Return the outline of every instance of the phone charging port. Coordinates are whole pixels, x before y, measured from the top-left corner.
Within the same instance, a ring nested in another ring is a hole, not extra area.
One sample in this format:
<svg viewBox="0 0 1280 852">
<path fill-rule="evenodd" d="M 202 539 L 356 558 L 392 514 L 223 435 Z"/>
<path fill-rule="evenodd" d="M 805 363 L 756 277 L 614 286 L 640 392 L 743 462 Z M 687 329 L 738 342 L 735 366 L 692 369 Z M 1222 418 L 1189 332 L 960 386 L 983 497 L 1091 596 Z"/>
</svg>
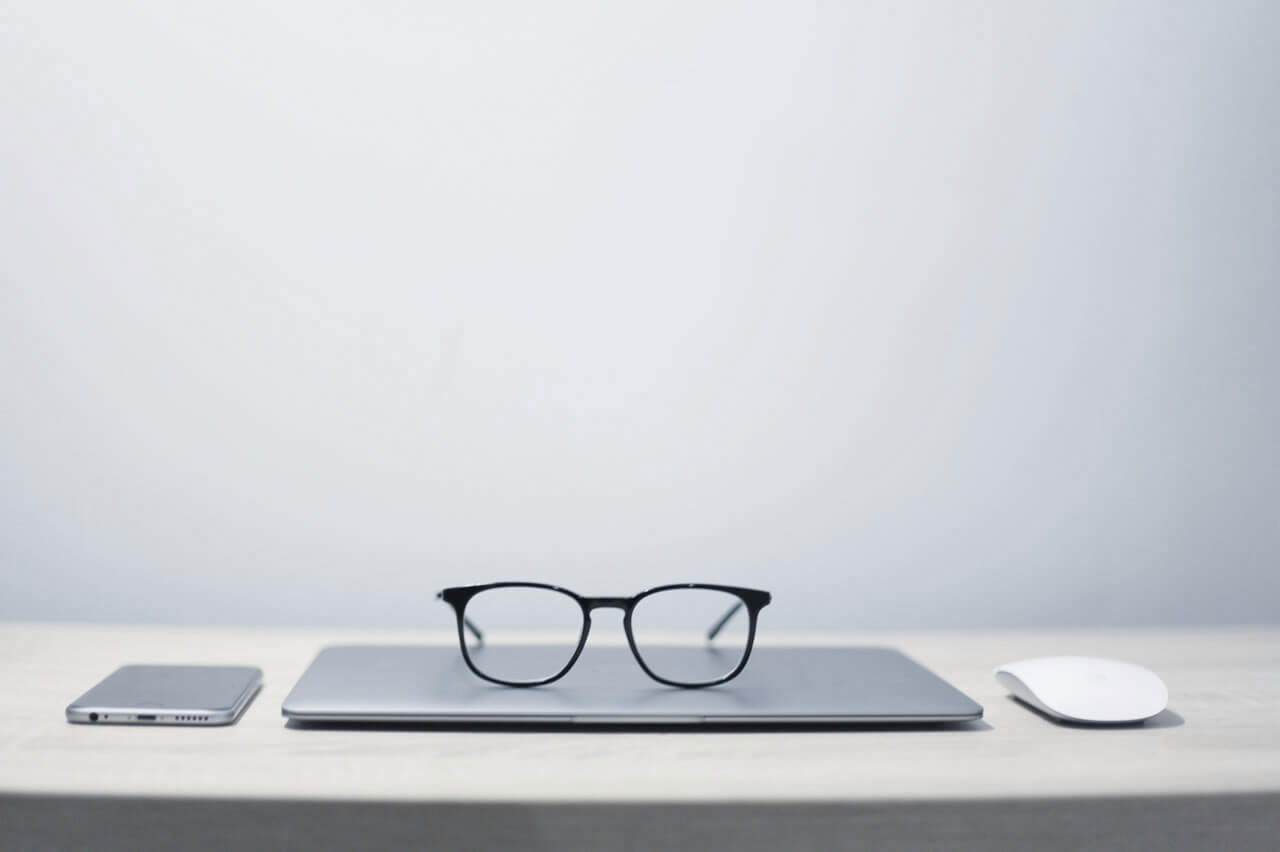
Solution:
<svg viewBox="0 0 1280 852">
<path fill-rule="evenodd" d="M 138 714 L 136 717 L 137 721 L 156 721 L 157 718 L 156 715 L 150 714 Z"/>
</svg>

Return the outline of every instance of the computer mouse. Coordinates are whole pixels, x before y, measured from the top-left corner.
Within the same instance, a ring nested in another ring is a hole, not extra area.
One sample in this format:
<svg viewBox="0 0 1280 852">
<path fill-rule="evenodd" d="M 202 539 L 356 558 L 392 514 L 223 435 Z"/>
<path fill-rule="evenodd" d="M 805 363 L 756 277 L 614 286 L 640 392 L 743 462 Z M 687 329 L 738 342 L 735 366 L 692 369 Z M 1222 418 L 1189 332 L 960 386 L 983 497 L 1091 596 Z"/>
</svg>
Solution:
<svg viewBox="0 0 1280 852">
<path fill-rule="evenodd" d="M 1055 656 L 1028 659 L 999 666 L 994 672 L 996 680 L 1020 700 L 1054 718 L 1074 723 L 1115 724 L 1139 722 L 1160 713 L 1168 703 L 1168 688 L 1155 673 L 1139 665 L 1112 659 L 1074 656 Z"/>
</svg>

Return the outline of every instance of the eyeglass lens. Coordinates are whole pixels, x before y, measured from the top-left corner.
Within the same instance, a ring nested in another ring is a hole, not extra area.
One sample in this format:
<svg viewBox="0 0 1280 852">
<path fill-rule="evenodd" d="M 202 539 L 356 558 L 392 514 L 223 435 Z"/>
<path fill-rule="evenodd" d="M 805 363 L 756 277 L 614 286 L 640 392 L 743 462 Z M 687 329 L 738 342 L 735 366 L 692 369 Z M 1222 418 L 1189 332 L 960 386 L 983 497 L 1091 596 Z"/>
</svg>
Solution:
<svg viewBox="0 0 1280 852">
<path fill-rule="evenodd" d="M 631 627 L 638 654 L 650 671 L 662 678 L 679 683 L 707 683 L 721 679 L 735 670 L 747 652 L 750 619 L 745 609 L 739 609 L 725 622 L 712 640 L 708 642 L 708 633 L 728 614 L 741 604 L 737 595 L 720 591 L 694 588 L 665 590 L 643 597 L 632 612 Z"/>
<path fill-rule="evenodd" d="M 534 683 L 559 674 L 571 660 L 580 640 L 584 622 L 583 612 L 577 601 L 568 595 L 551 589 L 513 586 L 488 589 L 472 597 L 465 609 L 466 618 L 483 629 L 484 642 L 468 643 L 468 654 L 474 667 L 488 676 L 508 683 Z"/>
</svg>

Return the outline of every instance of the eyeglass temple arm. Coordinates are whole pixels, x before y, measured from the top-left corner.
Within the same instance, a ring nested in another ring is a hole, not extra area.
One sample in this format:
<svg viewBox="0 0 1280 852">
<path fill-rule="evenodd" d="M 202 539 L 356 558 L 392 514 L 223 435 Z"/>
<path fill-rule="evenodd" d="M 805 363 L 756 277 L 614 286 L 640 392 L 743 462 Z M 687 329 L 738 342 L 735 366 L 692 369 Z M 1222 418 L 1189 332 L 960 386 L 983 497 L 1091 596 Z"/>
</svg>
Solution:
<svg viewBox="0 0 1280 852">
<path fill-rule="evenodd" d="M 471 620 L 464 615 L 462 619 L 463 624 L 468 631 L 474 636 L 477 641 L 482 642 L 484 641 L 483 633 Z M 437 593 L 437 599 L 444 600 L 443 593 Z"/>
<path fill-rule="evenodd" d="M 712 641 L 730 620 L 744 605 L 743 601 L 739 600 L 711 627 L 707 635 L 707 641 Z"/>
</svg>

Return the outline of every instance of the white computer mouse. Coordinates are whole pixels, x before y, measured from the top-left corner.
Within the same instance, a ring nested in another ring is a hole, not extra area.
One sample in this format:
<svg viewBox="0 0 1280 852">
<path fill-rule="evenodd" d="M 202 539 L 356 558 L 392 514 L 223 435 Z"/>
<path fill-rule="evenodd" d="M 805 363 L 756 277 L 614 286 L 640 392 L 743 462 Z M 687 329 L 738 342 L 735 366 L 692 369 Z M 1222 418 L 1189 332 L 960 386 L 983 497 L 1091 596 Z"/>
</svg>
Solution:
<svg viewBox="0 0 1280 852">
<path fill-rule="evenodd" d="M 1139 722 L 1160 713 L 1168 704 L 1168 688 L 1158 676 L 1142 666 L 1113 659 L 1071 656 L 1056 656 L 1029 659 L 1006 664 L 994 670 L 995 679 L 1017 698 L 1055 718 L 1075 723 L 1114 724 Z"/>
</svg>

